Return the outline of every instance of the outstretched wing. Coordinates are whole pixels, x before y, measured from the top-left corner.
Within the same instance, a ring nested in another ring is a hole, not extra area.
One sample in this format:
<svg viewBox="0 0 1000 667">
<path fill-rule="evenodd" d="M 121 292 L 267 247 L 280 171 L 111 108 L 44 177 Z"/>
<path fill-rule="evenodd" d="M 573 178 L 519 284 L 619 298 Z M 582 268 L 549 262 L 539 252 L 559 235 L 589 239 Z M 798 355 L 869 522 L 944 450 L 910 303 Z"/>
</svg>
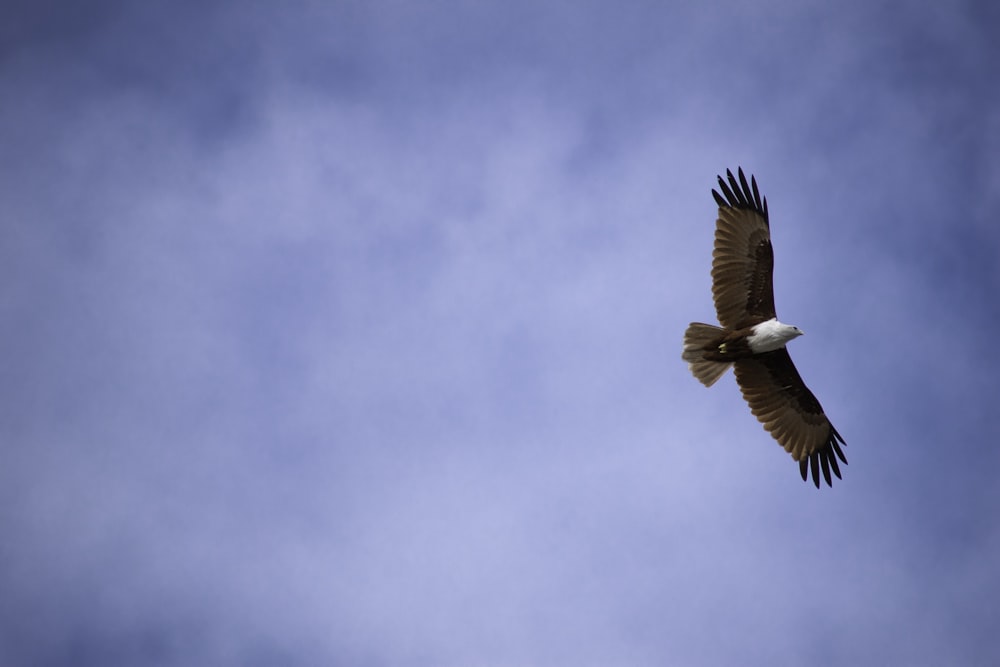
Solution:
<svg viewBox="0 0 1000 667">
<path fill-rule="evenodd" d="M 740 329 L 775 317 L 772 277 L 773 271 L 773 253 L 770 238 L 766 198 L 761 198 L 754 177 L 748 184 L 741 167 L 738 171 L 739 181 L 727 170 L 729 185 L 719 176 L 718 182 L 724 196 L 713 189 L 712 193 L 719 207 L 713 254 L 712 277 L 712 290 L 719 321 L 726 329 Z"/>
<path fill-rule="evenodd" d="M 846 444 L 824 413 L 820 404 L 801 379 L 786 349 L 783 348 L 735 362 L 734 369 L 738 384 L 753 413 L 778 442 L 799 464 L 803 480 L 807 480 L 810 470 L 816 487 L 820 486 L 820 468 L 827 485 L 832 485 L 831 472 L 841 479 L 838 461 L 847 462 L 840 445 Z"/>
</svg>

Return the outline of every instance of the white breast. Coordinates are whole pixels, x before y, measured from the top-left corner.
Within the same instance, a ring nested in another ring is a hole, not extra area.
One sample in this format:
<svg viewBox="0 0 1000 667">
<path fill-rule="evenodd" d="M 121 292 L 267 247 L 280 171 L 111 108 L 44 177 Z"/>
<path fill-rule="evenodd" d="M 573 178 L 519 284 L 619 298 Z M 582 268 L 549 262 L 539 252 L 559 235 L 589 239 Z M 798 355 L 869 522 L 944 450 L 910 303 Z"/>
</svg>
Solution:
<svg viewBox="0 0 1000 667">
<path fill-rule="evenodd" d="M 776 317 L 753 326 L 751 335 L 747 339 L 751 351 L 755 353 L 769 352 L 784 347 L 787 342 L 803 334 L 803 332 L 796 327 L 779 322 Z"/>
</svg>

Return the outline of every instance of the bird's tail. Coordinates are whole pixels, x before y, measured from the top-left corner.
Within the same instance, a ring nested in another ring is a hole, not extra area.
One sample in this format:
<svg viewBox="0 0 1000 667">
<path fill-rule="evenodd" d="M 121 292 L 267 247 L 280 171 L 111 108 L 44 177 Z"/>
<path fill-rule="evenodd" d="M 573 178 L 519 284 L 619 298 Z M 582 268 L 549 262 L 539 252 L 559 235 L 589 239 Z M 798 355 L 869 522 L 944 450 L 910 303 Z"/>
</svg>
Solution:
<svg viewBox="0 0 1000 667">
<path fill-rule="evenodd" d="M 733 362 L 721 362 L 704 359 L 704 348 L 720 337 L 725 331 L 719 327 L 702 323 L 690 323 L 684 335 L 684 345 L 682 355 L 682 359 L 687 362 L 693 375 L 707 387 L 712 386 L 731 366 Z"/>
</svg>

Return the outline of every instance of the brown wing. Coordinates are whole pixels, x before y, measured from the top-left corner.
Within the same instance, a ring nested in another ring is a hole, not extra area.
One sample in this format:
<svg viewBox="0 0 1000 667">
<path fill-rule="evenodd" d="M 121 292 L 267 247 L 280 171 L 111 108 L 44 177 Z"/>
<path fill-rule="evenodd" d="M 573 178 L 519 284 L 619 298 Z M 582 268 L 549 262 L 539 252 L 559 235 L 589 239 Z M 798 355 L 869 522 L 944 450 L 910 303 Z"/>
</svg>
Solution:
<svg viewBox="0 0 1000 667">
<path fill-rule="evenodd" d="M 728 169 L 729 187 L 720 175 L 718 182 L 725 198 L 713 189 L 712 193 L 719 207 L 713 254 L 712 277 L 712 290 L 719 321 L 726 329 L 740 329 L 775 317 L 775 311 L 772 282 L 773 259 L 766 199 L 761 198 L 754 177 L 748 185 L 742 169 L 738 169 L 739 182 Z"/>
<path fill-rule="evenodd" d="M 801 379 L 786 349 L 777 350 L 735 362 L 734 370 L 738 384 L 753 413 L 778 442 L 799 464 L 803 480 L 807 480 L 810 469 L 816 486 L 820 486 L 820 468 L 827 485 L 832 485 L 831 472 L 841 479 L 838 461 L 847 462 L 840 445 L 846 443 L 827 418 L 820 404 Z"/>
</svg>

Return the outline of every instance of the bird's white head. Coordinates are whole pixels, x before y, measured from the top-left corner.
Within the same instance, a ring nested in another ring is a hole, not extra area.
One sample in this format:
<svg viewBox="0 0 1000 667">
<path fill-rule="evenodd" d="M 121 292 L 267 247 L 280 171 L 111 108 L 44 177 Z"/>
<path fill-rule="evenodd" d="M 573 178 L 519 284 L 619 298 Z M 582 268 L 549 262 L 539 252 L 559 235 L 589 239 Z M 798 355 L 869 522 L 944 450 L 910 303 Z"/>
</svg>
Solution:
<svg viewBox="0 0 1000 667">
<path fill-rule="evenodd" d="M 753 332 L 748 338 L 748 342 L 752 351 L 756 353 L 772 351 L 784 347 L 787 342 L 805 333 L 797 327 L 779 322 L 776 318 L 754 325 Z"/>
</svg>

